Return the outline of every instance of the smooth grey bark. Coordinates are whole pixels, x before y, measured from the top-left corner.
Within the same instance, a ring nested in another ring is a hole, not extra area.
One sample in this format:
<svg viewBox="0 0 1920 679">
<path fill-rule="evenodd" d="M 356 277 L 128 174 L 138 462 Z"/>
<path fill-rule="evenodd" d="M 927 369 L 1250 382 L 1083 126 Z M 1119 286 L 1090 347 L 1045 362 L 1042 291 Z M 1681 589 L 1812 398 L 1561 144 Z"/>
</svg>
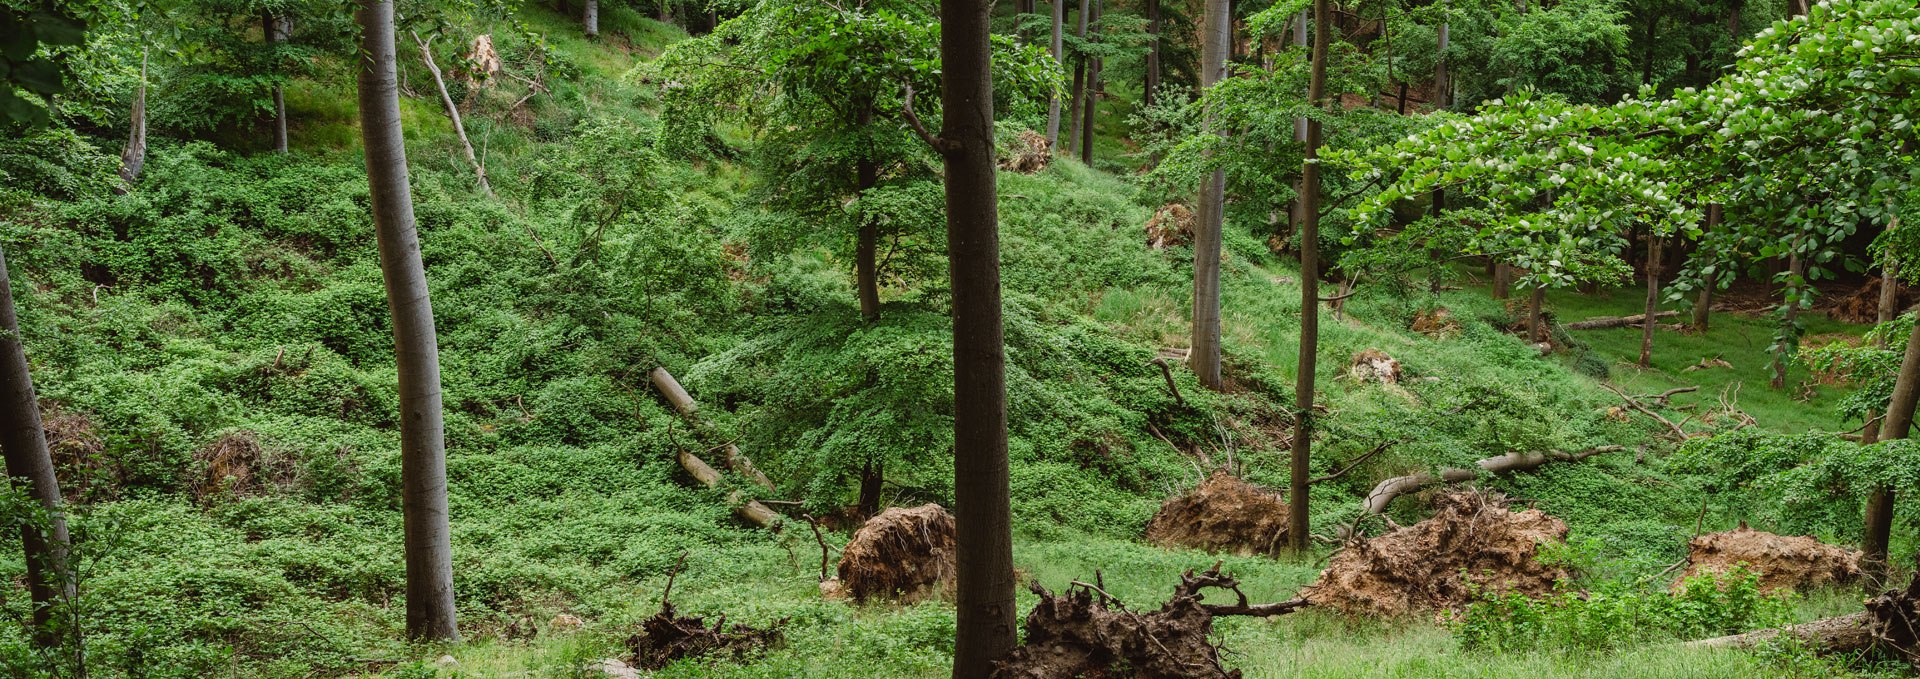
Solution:
<svg viewBox="0 0 1920 679">
<path fill-rule="evenodd" d="M 1304 190 L 1301 200 L 1303 215 L 1300 254 L 1301 301 L 1295 415 L 1290 466 L 1289 520 L 1288 537 L 1292 553 L 1297 556 L 1307 556 L 1312 546 L 1309 521 L 1310 460 L 1312 447 L 1314 394 L 1316 382 L 1319 300 L 1318 292 L 1319 266 L 1318 234 L 1320 205 L 1321 179 L 1319 152 L 1322 141 L 1322 123 L 1317 117 L 1308 120 L 1302 183 Z M 1331 19 L 1328 0 L 1313 0 L 1314 35 L 1312 47 L 1308 100 L 1310 106 L 1320 107 L 1325 96 L 1326 65 Z"/>
<path fill-rule="evenodd" d="M 1010 513 L 1005 365 L 1000 276 L 990 39 L 991 0 L 941 0 L 943 120 L 939 147 L 944 159 L 954 350 L 954 479 L 956 535 L 956 638 L 952 676 L 956 679 L 977 679 L 990 675 L 995 662 L 1006 657 L 1017 643 Z"/>
<path fill-rule="evenodd" d="M 451 98 L 445 84 L 443 75 L 434 58 L 430 48 L 432 37 L 422 40 L 416 32 L 411 35 L 418 45 L 425 64 L 433 78 L 442 103 L 448 114 L 467 163 L 475 174 L 478 188 L 489 197 L 494 196 L 484 166 L 477 156 L 464 128 L 464 124 L 458 108 Z"/>
<path fill-rule="evenodd" d="M 598 0 L 585 0 L 583 12 L 583 26 L 585 37 L 594 38 L 599 35 L 599 9 Z"/>
<path fill-rule="evenodd" d="M 22 525 L 21 533 L 35 645 L 47 649 L 56 648 L 61 640 L 48 623 L 55 608 L 62 599 L 71 600 L 76 590 L 67 568 L 69 538 L 63 511 L 63 502 L 45 436 L 36 395 L 19 330 L 4 253 L 0 251 L 0 419 L 0 452 L 4 453 L 7 477 L 26 484 L 25 491 L 51 518 L 43 533 L 37 526 Z"/>
<path fill-rule="evenodd" d="M 117 193 L 124 193 L 138 178 L 144 166 L 147 152 L 147 131 L 146 108 L 148 52 L 143 46 L 140 75 L 130 113 L 130 135 L 121 157 L 122 163 L 118 173 L 124 185 L 115 189 Z"/>
<path fill-rule="evenodd" d="M 1191 346 L 1188 363 L 1202 385 L 1217 392 L 1224 388 L 1221 372 L 1221 347 L 1220 273 L 1225 179 L 1223 171 L 1215 170 L 1203 181 L 1198 198 L 1198 216 L 1194 229 L 1194 285 L 1192 311 Z M 1203 92 L 1224 77 L 1230 19 L 1230 0 L 1206 0 L 1202 29 L 1202 66 L 1200 75 Z M 1209 129 L 1215 124 L 1210 112 L 1203 123 Z"/>
<path fill-rule="evenodd" d="M 1050 53 L 1064 73 L 1066 67 L 1063 40 L 1065 7 L 1066 0 L 1051 0 L 1052 24 Z M 1061 100 L 1057 91 L 1049 98 L 1049 103 L 1046 136 L 1051 150 L 1058 150 L 1059 144 L 1061 117 Z"/>
<path fill-rule="evenodd" d="M 285 104 L 284 87 L 283 83 L 275 82 L 272 91 L 274 113 L 273 130 L 275 151 L 283 154 L 288 152 L 288 121 Z M 263 17 L 263 29 L 267 42 L 274 45 L 286 42 L 291 35 L 292 21 L 290 17 L 283 15 L 274 15 L 270 13 Z"/>
<path fill-rule="evenodd" d="M 356 86 L 379 256 L 394 334 L 401 416 L 402 498 L 405 549 L 407 633 L 413 639 L 457 641 L 446 486 L 444 430 L 436 332 L 414 216 L 398 101 L 393 0 L 359 0 L 354 18 L 362 33 Z"/>
</svg>

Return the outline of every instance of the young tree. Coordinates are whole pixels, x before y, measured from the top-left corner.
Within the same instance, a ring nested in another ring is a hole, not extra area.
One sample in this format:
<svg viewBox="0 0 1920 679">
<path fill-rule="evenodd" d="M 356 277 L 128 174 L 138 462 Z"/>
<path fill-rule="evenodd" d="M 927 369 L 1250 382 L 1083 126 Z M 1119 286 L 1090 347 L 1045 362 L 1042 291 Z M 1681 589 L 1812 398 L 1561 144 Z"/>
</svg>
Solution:
<svg viewBox="0 0 1920 679">
<path fill-rule="evenodd" d="M 1141 102 L 1142 108 L 1153 106 L 1155 102 L 1155 93 L 1159 89 L 1162 77 L 1161 68 L 1161 55 L 1162 13 L 1161 0 L 1144 0 L 1149 39 L 1144 68 L 1145 72 Z"/>
<path fill-rule="evenodd" d="M 35 645 L 49 650 L 59 645 L 59 636 L 48 622 L 60 598 L 72 599 L 75 586 L 67 568 L 69 538 L 62 508 L 63 502 L 43 429 L 38 402 L 20 336 L 4 253 L 0 253 L 0 417 L 0 452 L 4 452 L 6 472 L 17 483 L 24 483 L 26 492 L 50 518 L 45 526 L 26 524 L 20 528 L 27 571 L 26 575 Z"/>
<path fill-rule="evenodd" d="M 954 679 L 977 679 L 990 675 L 993 663 L 1009 654 L 1016 644 L 1014 587 L 1010 514 L 1007 407 L 999 264 L 992 68 L 989 40 L 990 0 L 941 0 L 942 130 L 936 144 L 944 157 L 954 344 L 956 550 L 958 555 Z"/>
<path fill-rule="evenodd" d="M 358 102 L 378 248 L 394 334 L 401 416 L 402 503 L 405 538 L 407 632 L 409 638 L 452 641 L 459 638 L 455 612 L 445 466 L 445 445 L 436 331 L 414 218 L 398 100 L 396 39 L 393 0 L 360 0 L 353 16 L 360 30 L 361 59 L 357 71 Z"/>
<path fill-rule="evenodd" d="M 1085 99 L 1083 106 L 1083 119 L 1080 124 L 1081 137 L 1079 141 L 1079 153 L 1082 162 L 1091 166 L 1093 159 L 1093 146 L 1095 135 L 1095 126 L 1101 82 L 1102 59 L 1096 54 L 1089 54 L 1084 59 L 1086 72 Z M 1097 23 L 1101 17 L 1103 1 L 1093 0 L 1091 7 L 1091 17 L 1087 20 L 1093 23 L 1092 33 L 1087 36 L 1093 41 L 1099 41 L 1101 32 Z"/>
<path fill-rule="evenodd" d="M 1223 171 L 1216 169 L 1204 178 L 1199 188 L 1198 215 L 1194 228 L 1194 280 L 1189 365 L 1203 386 L 1217 391 L 1224 388 L 1221 372 L 1220 274 L 1226 179 Z M 1203 91 L 1214 86 L 1225 76 L 1227 45 L 1231 21 L 1229 0 L 1205 0 L 1205 17 L 1202 23 L 1202 61 L 1200 83 Z M 1210 112 L 1203 129 L 1212 130 L 1212 116 Z"/>
<path fill-rule="evenodd" d="M 116 190 L 122 192 L 131 187 L 137 180 L 144 166 L 147 152 L 147 69 L 148 65 L 147 50 L 143 48 L 140 72 L 130 113 L 130 131 L 128 140 L 123 149 L 119 174 L 124 186 Z"/>
<path fill-rule="evenodd" d="M 1049 50 L 1056 67 L 1064 72 L 1066 68 L 1063 32 L 1066 0 L 1050 0 L 1052 15 L 1050 45 Z M 1061 117 L 1061 103 L 1059 93 L 1053 92 L 1049 98 L 1046 134 L 1050 149 L 1059 150 L 1059 144 Z"/>
<path fill-rule="evenodd" d="M 1301 200 L 1304 219 L 1301 229 L 1300 262 L 1301 297 L 1299 353 L 1296 381 L 1295 427 L 1292 433 L 1288 527 L 1291 551 L 1298 557 L 1306 557 L 1311 547 L 1309 516 L 1309 490 L 1317 359 L 1319 293 L 1319 236 L 1321 179 L 1320 156 L 1322 124 L 1318 117 L 1308 117 Z M 1326 92 L 1326 60 L 1332 19 L 1328 0 L 1313 0 L 1314 36 L 1311 51 L 1311 70 L 1308 97 L 1309 106 L 1320 107 Z"/>
<path fill-rule="evenodd" d="M 287 153 L 289 149 L 288 128 L 285 100 L 284 84 L 277 79 L 272 86 L 273 128 L 274 148 L 277 153 Z M 292 31 L 292 18 L 283 11 L 279 12 L 269 10 L 263 14 L 263 33 L 270 48 L 276 51 L 288 41 Z"/>
<path fill-rule="evenodd" d="M 1091 0 L 1080 0 L 1076 21 L 1075 39 L 1072 46 L 1075 53 L 1067 115 L 1068 119 L 1068 129 L 1067 150 L 1069 155 L 1077 155 L 1081 139 L 1082 119 L 1088 62 L 1084 47 L 1087 41 L 1091 6 Z"/>
</svg>

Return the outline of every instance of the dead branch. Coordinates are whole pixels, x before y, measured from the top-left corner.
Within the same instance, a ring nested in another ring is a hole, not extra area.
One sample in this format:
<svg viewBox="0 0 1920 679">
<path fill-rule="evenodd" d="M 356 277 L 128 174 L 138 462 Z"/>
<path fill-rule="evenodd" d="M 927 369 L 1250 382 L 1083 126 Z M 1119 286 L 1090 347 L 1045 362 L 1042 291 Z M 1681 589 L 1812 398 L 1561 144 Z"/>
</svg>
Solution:
<svg viewBox="0 0 1920 679">
<path fill-rule="evenodd" d="M 423 40 L 416 32 L 410 32 L 420 50 L 427 69 L 433 77 L 443 104 L 450 118 L 458 139 L 461 143 L 465 159 L 475 173 L 479 188 L 489 197 L 494 196 L 484 166 L 478 158 L 466 134 L 461 116 L 446 88 L 442 72 L 435 61 L 430 48 L 431 38 Z"/>
<path fill-rule="evenodd" d="M 1682 441 L 1692 436 L 1677 424 L 1650 409 L 1635 397 L 1627 394 L 1613 385 L 1603 383 L 1600 385 L 1621 397 L 1627 406 L 1665 425 L 1673 434 L 1676 439 Z M 1688 390 L 1697 389 L 1697 387 L 1693 387 Z"/>
<path fill-rule="evenodd" d="M 803 514 L 802 518 L 807 521 L 812 529 L 815 538 L 821 550 L 820 569 L 820 581 L 825 582 L 830 579 L 829 569 L 830 561 L 830 548 L 822 533 L 819 520 L 810 514 Z"/>
<path fill-rule="evenodd" d="M 958 151 L 960 148 L 958 143 L 937 136 L 931 133 L 913 111 L 913 103 L 915 94 L 912 87 L 909 85 L 904 88 L 904 95 L 902 111 L 903 116 L 917 135 L 937 152 L 944 154 L 949 152 Z"/>
<path fill-rule="evenodd" d="M 697 428 L 703 426 L 698 414 L 698 406 L 691 396 L 664 367 L 657 367 L 649 373 L 652 383 L 678 412 Z M 767 476 L 756 468 L 749 457 L 745 456 L 732 442 L 724 443 L 723 460 L 730 469 L 766 489 L 774 490 L 775 486 Z"/>
<path fill-rule="evenodd" d="M 1637 314 L 1629 316 L 1593 318 L 1566 324 L 1563 327 L 1569 330 L 1583 330 L 1634 327 L 1642 325 L 1648 320 L 1645 314 Z M 1679 312 L 1670 310 L 1655 313 L 1654 318 L 1658 319 L 1676 316 Z"/>
<path fill-rule="evenodd" d="M 1149 362 L 1149 364 L 1156 365 L 1160 368 L 1166 384 L 1171 394 L 1175 399 L 1177 405 L 1182 406 L 1186 405 L 1174 379 L 1171 368 L 1167 361 L 1163 358 L 1157 357 Z"/>
<path fill-rule="evenodd" d="M 1476 479 L 1482 474 L 1507 474 L 1535 469 L 1550 462 L 1576 462 L 1596 455 L 1624 450 L 1625 446 L 1605 445 L 1573 452 L 1557 451 L 1510 453 L 1482 459 L 1472 469 L 1450 468 L 1434 473 L 1424 472 L 1390 478 L 1378 483 L 1363 501 L 1362 517 L 1382 514 L 1394 498 L 1432 485 L 1460 483 Z"/>
<path fill-rule="evenodd" d="M 1355 458 L 1336 472 L 1309 479 L 1309 485 L 1335 480 L 1339 478 L 1369 459 L 1381 453 L 1400 442 L 1398 439 L 1382 443 L 1365 453 Z"/>
</svg>

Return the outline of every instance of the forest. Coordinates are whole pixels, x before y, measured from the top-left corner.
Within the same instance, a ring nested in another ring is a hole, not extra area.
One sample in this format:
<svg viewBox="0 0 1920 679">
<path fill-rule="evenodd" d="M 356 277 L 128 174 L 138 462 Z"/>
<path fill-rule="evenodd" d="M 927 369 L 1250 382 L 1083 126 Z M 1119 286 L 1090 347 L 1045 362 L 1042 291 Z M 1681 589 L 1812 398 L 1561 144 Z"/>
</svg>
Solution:
<svg viewBox="0 0 1920 679">
<path fill-rule="evenodd" d="M 1920 673 L 1920 446 L 1910 441 L 1920 384 L 1920 3 L 1890 0 L 0 0 L 0 678 L 360 677 L 1149 679 L 1910 677 Z"/>
</svg>

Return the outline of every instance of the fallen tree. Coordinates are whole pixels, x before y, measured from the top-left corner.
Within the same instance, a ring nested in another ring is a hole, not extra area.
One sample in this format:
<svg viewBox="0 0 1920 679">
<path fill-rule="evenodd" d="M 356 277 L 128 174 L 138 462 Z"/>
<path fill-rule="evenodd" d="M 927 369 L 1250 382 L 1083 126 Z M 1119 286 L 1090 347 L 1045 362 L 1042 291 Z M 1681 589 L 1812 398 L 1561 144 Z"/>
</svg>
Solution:
<svg viewBox="0 0 1920 679">
<path fill-rule="evenodd" d="M 650 372 L 649 377 L 654 385 L 677 411 L 698 429 L 704 429 L 698 415 L 698 405 L 690 395 L 664 367 L 658 367 Z M 774 485 L 769 478 L 755 467 L 750 458 L 744 455 L 734 443 L 728 442 L 721 447 L 723 461 L 728 468 L 768 490 L 774 490 Z"/>
<path fill-rule="evenodd" d="M 1564 324 L 1564 328 L 1570 330 L 1582 330 L 1636 327 L 1643 325 L 1647 320 L 1646 314 L 1636 314 L 1627 316 L 1615 317 L 1600 317 Z M 1678 311 L 1662 311 L 1654 314 L 1655 320 L 1677 316 Z"/>
<path fill-rule="evenodd" d="M 1219 647 L 1210 640 L 1214 618 L 1226 616 L 1270 617 L 1287 614 L 1309 605 L 1305 598 L 1265 604 L 1250 604 L 1235 578 L 1221 573 L 1219 563 L 1197 576 L 1191 569 L 1182 575 L 1172 598 L 1155 611 L 1134 612 L 1104 590 L 1096 574 L 1095 583 L 1073 582 L 1063 595 L 1055 595 L 1034 581 L 1029 588 L 1041 598 L 1026 618 L 1024 643 L 994 669 L 992 679 L 1070 679 L 1076 677 L 1128 676 L 1143 679 L 1238 679 L 1240 672 L 1222 667 Z M 1236 595 L 1235 604 L 1204 604 L 1202 590 L 1212 588 L 1227 590 Z"/>
<path fill-rule="evenodd" d="M 1563 567 L 1537 557 L 1542 544 L 1564 542 L 1568 529 L 1566 523 L 1537 509 L 1512 510 L 1501 495 L 1466 491 L 1439 498 L 1433 517 L 1374 538 L 1353 540 L 1333 554 L 1325 571 L 1300 593 L 1315 606 L 1354 616 L 1403 616 L 1427 611 L 1459 609 L 1488 594 L 1548 595 L 1572 574 Z"/>
<path fill-rule="evenodd" d="M 1900 657 L 1915 669 L 1920 669 L 1920 573 L 1917 573 L 1905 589 L 1889 590 L 1867 601 L 1863 612 L 1827 618 L 1797 625 L 1687 642 L 1685 646 L 1705 648 L 1752 648 L 1764 645 L 1784 636 L 1796 639 L 1823 654 L 1861 653 L 1876 649 L 1885 650 Z"/>
<path fill-rule="evenodd" d="M 1476 462 L 1474 468 L 1448 468 L 1436 472 L 1425 472 L 1389 478 L 1378 483 L 1363 501 L 1363 517 L 1382 514 L 1395 497 L 1435 485 L 1460 483 L 1473 480 L 1484 474 L 1504 474 L 1532 470 L 1550 462 L 1576 462 L 1596 455 L 1626 450 L 1622 445 L 1605 445 L 1574 452 L 1555 451 L 1535 452 L 1516 452 L 1482 459 Z"/>
</svg>

